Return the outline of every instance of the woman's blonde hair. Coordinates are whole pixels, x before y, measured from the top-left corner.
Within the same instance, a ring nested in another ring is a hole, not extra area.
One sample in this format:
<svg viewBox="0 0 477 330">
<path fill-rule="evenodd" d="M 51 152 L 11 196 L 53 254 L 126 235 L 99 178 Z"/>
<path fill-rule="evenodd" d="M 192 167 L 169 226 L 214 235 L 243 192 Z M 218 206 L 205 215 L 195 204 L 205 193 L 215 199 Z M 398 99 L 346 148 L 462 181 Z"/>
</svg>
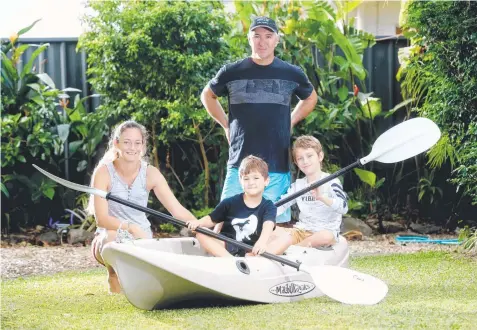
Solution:
<svg viewBox="0 0 477 330">
<path fill-rule="evenodd" d="M 143 145 L 143 151 L 140 153 L 144 161 L 147 161 L 147 157 L 145 156 L 147 148 L 148 134 L 146 128 L 142 125 L 133 120 L 129 120 L 119 124 L 113 129 L 109 140 L 107 149 L 105 153 L 96 166 L 92 174 L 90 186 L 93 186 L 94 180 L 96 174 L 98 169 L 105 164 L 113 162 L 120 157 L 120 150 L 117 149 L 114 142 L 119 142 L 120 137 L 125 130 L 130 129 L 137 129 L 141 132 Z M 94 196 L 91 194 L 86 212 L 89 214 L 94 214 Z"/>
</svg>

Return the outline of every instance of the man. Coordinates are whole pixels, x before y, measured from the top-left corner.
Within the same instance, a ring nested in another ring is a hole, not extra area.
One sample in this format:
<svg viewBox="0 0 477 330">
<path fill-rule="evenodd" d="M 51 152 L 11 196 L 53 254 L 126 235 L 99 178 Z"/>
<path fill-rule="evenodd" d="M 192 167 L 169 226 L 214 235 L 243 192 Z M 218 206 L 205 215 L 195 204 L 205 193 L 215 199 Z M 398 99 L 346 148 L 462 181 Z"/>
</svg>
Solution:
<svg viewBox="0 0 477 330">
<path fill-rule="evenodd" d="M 290 185 L 289 153 L 291 128 L 312 112 L 317 102 L 317 94 L 303 71 L 298 67 L 274 57 L 274 51 L 279 41 L 278 30 L 275 22 L 267 17 L 258 17 L 253 20 L 248 33 L 248 39 L 252 52 L 250 57 L 223 66 L 202 92 L 201 100 L 210 116 L 222 126 L 230 146 L 227 173 L 221 197 L 222 200 L 242 192 L 239 177 L 238 168 L 242 159 L 251 154 L 263 159 L 268 163 L 270 174 L 270 182 L 265 190 L 264 197 L 275 202 L 285 193 Z M 227 116 L 216 98 L 227 95 L 229 102 L 229 116 Z M 294 93 L 300 100 L 290 116 L 290 105 Z M 290 211 L 277 218 L 277 223 L 284 223 L 290 221 Z M 216 227 L 216 232 L 221 229 Z"/>
</svg>

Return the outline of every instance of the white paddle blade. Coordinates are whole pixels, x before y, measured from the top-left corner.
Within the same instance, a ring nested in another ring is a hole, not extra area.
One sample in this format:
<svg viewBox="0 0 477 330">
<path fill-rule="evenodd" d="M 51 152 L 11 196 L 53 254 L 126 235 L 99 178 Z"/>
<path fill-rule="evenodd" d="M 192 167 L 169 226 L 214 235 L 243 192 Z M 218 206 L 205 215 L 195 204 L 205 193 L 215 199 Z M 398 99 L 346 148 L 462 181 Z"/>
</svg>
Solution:
<svg viewBox="0 0 477 330">
<path fill-rule="evenodd" d="M 326 296 L 343 303 L 351 305 L 373 305 L 378 303 L 386 297 L 388 290 L 388 286 L 381 280 L 375 277 L 342 267 L 324 265 L 309 268 L 312 277 L 316 285 Z"/>
<path fill-rule="evenodd" d="M 91 187 L 86 186 L 74 183 L 61 178 L 54 175 L 34 164 L 32 164 L 36 169 L 46 176 L 55 181 L 71 189 L 91 194 L 99 196 L 103 198 L 106 198 L 107 194 L 107 192 Z"/>
<path fill-rule="evenodd" d="M 405 160 L 421 153 L 429 149 L 440 139 L 441 133 L 437 125 L 429 119 L 425 118 L 415 118 L 406 121 L 393 127 L 382 134 L 375 142 L 369 155 L 359 160 L 363 165 L 372 161 L 378 161 L 384 163 L 393 163 Z"/>
</svg>

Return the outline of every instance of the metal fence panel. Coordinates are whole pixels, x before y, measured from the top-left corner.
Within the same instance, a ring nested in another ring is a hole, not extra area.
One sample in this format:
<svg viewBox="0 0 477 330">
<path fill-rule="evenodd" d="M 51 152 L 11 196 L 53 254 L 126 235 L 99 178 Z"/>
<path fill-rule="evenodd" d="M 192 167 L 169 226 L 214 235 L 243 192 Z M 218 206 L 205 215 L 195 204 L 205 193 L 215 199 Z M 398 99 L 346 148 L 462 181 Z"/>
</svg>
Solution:
<svg viewBox="0 0 477 330">
<path fill-rule="evenodd" d="M 49 39 L 27 38 L 21 38 L 18 44 L 42 44 L 49 43 L 50 47 L 37 58 L 34 65 L 36 72 L 45 72 L 51 77 L 58 89 L 62 89 L 68 87 L 76 88 L 82 91 L 80 97 L 83 97 L 94 93 L 87 81 L 86 69 L 87 71 L 86 55 L 84 51 L 76 52 L 78 38 L 53 38 Z M 18 65 L 18 69 L 21 71 L 25 62 L 31 55 L 35 51 L 36 47 L 30 47 L 22 56 L 21 60 Z M 86 101 L 85 104 L 88 111 L 93 111 L 99 104 L 99 98 L 91 98 Z M 73 96 L 73 92 L 68 94 Z"/>
<path fill-rule="evenodd" d="M 78 38 L 26 39 L 20 39 L 20 44 L 29 43 L 37 44 L 50 43 L 50 47 L 37 60 L 35 66 L 38 72 L 44 72 L 48 73 L 55 83 L 58 88 L 72 87 L 82 90 L 82 97 L 93 94 L 91 87 L 87 82 L 86 75 L 87 66 L 86 59 L 86 55 L 83 51 L 77 52 L 76 49 Z M 407 46 L 407 40 L 403 38 L 396 38 L 377 37 L 379 41 L 371 48 L 366 50 L 364 54 L 363 62 L 368 74 L 366 81 L 366 87 L 368 92 L 373 91 L 375 97 L 381 98 L 384 112 L 391 109 L 397 104 L 402 101 L 399 84 L 396 80 L 395 76 L 399 67 L 398 56 L 398 49 Z M 90 111 L 94 110 L 99 104 L 99 98 L 93 98 L 88 100 L 86 108 Z M 23 61 L 28 58 L 35 49 L 30 47 L 22 56 Z M 20 71 L 23 63 L 19 63 Z"/>
<path fill-rule="evenodd" d="M 402 101 L 399 82 L 396 79 L 396 74 L 399 68 L 398 55 L 399 48 L 406 47 L 408 43 L 407 39 L 401 38 L 395 38 L 377 37 L 376 40 L 385 39 L 377 42 L 372 48 L 366 50 L 363 57 L 363 63 L 368 73 L 366 80 L 366 85 L 368 92 L 372 91 L 374 94 L 373 96 L 381 98 L 383 111 L 389 110 Z"/>
</svg>

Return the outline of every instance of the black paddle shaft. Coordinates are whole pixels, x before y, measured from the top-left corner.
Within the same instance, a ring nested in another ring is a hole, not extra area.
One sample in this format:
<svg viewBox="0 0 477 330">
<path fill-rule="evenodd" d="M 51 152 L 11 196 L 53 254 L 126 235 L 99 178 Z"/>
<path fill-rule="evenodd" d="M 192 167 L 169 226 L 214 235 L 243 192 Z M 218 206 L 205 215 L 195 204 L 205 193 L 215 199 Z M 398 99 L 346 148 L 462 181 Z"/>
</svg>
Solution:
<svg viewBox="0 0 477 330">
<path fill-rule="evenodd" d="M 309 186 L 302 189 L 276 202 L 274 206 L 278 207 L 287 203 L 291 201 L 305 193 L 322 185 L 327 182 L 328 182 L 337 177 L 344 174 L 354 168 L 361 166 L 360 160 L 355 161 L 357 162 L 351 164 L 324 178 L 315 182 Z"/>
<path fill-rule="evenodd" d="M 109 193 L 106 195 L 106 199 L 114 201 L 140 211 L 156 216 L 162 220 L 166 221 L 173 224 L 183 227 L 188 227 L 186 222 L 177 219 L 171 216 L 155 210 L 145 207 L 136 204 L 129 201 L 115 196 Z M 251 251 L 253 247 L 249 245 L 242 242 L 237 241 L 233 239 L 206 229 L 199 227 L 194 230 L 200 233 L 234 245 L 247 251 Z M 260 255 L 262 256 L 289 266 L 290 266 L 299 270 L 300 264 L 267 252 Z"/>
</svg>

